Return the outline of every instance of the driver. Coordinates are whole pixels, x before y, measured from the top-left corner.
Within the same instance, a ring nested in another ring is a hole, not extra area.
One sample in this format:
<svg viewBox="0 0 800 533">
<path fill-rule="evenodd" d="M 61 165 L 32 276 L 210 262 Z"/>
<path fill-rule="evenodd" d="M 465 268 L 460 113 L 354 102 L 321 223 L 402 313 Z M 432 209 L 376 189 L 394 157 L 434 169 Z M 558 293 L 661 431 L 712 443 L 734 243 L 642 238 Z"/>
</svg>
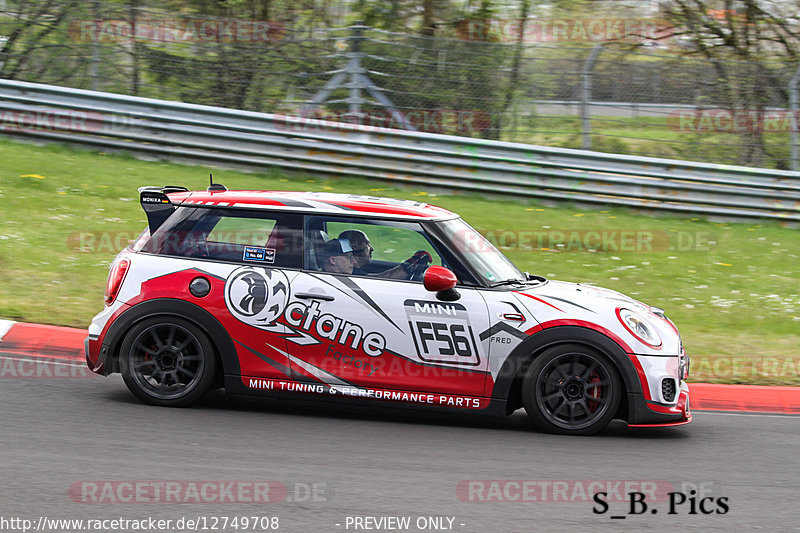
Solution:
<svg viewBox="0 0 800 533">
<path fill-rule="evenodd" d="M 427 251 L 421 250 L 418 251 L 408 259 L 401 264 L 379 273 L 369 273 L 366 268 L 371 260 L 374 249 L 370 244 L 370 240 L 364 232 L 359 230 L 346 230 L 341 232 L 338 238 L 347 240 L 351 244 L 355 262 L 352 273 L 358 275 L 371 275 L 393 279 L 410 279 L 420 268 L 425 269 L 432 261 L 432 257 Z"/>
<path fill-rule="evenodd" d="M 349 274 L 353 273 L 355 262 L 353 251 L 350 240 L 343 238 L 332 239 L 324 243 L 320 250 L 320 256 L 323 270 L 330 273 Z"/>
</svg>

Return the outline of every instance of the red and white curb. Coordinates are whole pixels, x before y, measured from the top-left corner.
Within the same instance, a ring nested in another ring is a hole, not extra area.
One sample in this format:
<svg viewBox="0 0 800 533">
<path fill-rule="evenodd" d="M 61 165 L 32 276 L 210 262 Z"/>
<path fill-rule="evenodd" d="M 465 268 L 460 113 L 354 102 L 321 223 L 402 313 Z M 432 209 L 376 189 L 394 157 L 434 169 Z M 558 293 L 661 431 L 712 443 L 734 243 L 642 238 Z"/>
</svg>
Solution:
<svg viewBox="0 0 800 533">
<path fill-rule="evenodd" d="M 699 410 L 759 412 L 790 414 L 800 414 L 800 387 L 775 386 L 733 385 L 696 383 L 690 383 L 691 408 Z"/>
<path fill-rule="evenodd" d="M 735 411 L 793 414 L 800 414 L 800 387 L 733 385 L 694 383 L 689 382 L 692 410 Z M 87 335 L 87 331 L 83 329 L 0 320 L 0 356 L 8 354 L 46 359 L 55 359 L 85 362 L 84 339 Z"/>
<path fill-rule="evenodd" d="M 87 331 L 83 329 L 0 320 L 0 352 L 34 357 L 85 361 L 84 340 L 87 335 Z"/>
<path fill-rule="evenodd" d="M 0 320 L 0 341 L 3 341 L 2 340 L 5 335 L 11 328 L 15 323 L 15 322 L 7 320 Z"/>
</svg>

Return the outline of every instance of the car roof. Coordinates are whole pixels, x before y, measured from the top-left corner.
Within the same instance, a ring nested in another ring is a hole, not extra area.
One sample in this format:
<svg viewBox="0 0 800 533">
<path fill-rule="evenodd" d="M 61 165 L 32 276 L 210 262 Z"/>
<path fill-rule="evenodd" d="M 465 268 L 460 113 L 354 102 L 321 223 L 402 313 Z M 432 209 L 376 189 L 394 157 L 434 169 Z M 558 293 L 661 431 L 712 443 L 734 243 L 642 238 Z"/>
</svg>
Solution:
<svg viewBox="0 0 800 533">
<path fill-rule="evenodd" d="M 205 206 L 296 211 L 311 213 L 327 213 L 384 218 L 427 219 L 448 219 L 458 217 L 455 213 L 439 207 L 417 201 L 349 194 L 315 192 L 264 191 L 192 191 L 167 193 L 170 200 L 174 205 L 201 205 Z"/>
</svg>

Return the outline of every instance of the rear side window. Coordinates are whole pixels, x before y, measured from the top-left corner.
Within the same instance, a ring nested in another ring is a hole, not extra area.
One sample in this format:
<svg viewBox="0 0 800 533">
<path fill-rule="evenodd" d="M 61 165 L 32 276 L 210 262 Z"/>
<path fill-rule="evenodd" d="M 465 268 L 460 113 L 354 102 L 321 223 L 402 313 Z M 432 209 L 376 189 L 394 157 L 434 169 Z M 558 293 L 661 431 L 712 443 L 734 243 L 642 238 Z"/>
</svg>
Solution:
<svg viewBox="0 0 800 533">
<path fill-rule="evenodd" d="M 238 244 L 254 246 L 258 246 L 263 245 L 269 241 L 269 238 L 277 224 L 277 220 L 273 218 L 227 217 L 221 217 L 207 237 L 208 243 L 223 244 Z"/>
<path fill-rule="evenodd" d="M 144 251 L 165 255 L 267 266 L 271 265 L 287 268 L 300 268 L 302 264 L 302 215 L 261 211 L 212 208 L 181 207 L 156 232 L 145 247 Z"/>
</svg>

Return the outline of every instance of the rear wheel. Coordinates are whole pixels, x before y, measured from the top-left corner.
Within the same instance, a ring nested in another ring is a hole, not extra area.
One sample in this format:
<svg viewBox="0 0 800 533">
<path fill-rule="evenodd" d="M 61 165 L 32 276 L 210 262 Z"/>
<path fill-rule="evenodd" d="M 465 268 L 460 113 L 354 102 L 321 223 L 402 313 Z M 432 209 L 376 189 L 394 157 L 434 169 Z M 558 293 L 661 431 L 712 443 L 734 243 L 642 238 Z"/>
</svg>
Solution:
<svg viewBox="0 0 800 533">
<path fill-rule="evenodd" d="M 143 402 L 153 405 L 180 407 L 190 404 L 208 391 L 214 379 L 216 368 L 213 346 L 204 332 L 192 323 L 176 317 L 165 316 L 148 319 L 136 324 L 128 333 L 122 343 L 120 355 L 120 370 L 126 384 L 132 393 Z"/>
<path fill-rule="evenodd" d="M 533 423 L 543 430 L 554 433 L 584 435 L 593 434 L 605 427 L 616 414 L 623 392 L 620 379 L 614 365 L 603 355 L 587 346 L 576 344 L 563 344 L 548 349 L 533 361 L 524 378 L 522 392 L 524 406 Z"/>
</svg>

